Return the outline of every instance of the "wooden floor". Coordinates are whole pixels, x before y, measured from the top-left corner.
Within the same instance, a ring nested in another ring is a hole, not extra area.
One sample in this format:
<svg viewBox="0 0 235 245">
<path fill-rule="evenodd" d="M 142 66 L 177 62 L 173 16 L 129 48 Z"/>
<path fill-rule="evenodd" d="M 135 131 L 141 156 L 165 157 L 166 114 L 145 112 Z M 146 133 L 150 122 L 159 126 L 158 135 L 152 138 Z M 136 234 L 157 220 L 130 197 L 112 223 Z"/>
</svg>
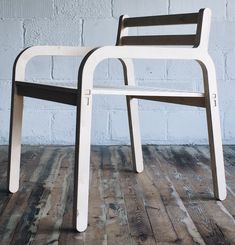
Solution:
<svg viewBox="0 0 235 245">
<path fill-rule="evenodd" d="M 23 147 L 20 191 L 13 195 L 8 193 L 6 185 L 7 153 L 7 147 L 0 147 L 0 245 L 11 244 L 59 244 L 63 245 L 82 244 L 94 245 L 117 244 L 187 244 L 235 244 L 235 146 L 225 146 L 225 160 L 228 191 L 228 197 L 223 203 L 213 199 L 211 174 L 210 168 L 208 148 L 204 146 L 144 146 L 144 153 L 145 171 L 141 174 L 136 174 L 132 170 L 130 146 L 106 146 L 92 147 L 89 217 L 89 225 L 87 231 L 83 233 L 76 233 L 72 227 L 73 173 L 73 164 L 74 154 L 73 147 Z"/>
</svg>

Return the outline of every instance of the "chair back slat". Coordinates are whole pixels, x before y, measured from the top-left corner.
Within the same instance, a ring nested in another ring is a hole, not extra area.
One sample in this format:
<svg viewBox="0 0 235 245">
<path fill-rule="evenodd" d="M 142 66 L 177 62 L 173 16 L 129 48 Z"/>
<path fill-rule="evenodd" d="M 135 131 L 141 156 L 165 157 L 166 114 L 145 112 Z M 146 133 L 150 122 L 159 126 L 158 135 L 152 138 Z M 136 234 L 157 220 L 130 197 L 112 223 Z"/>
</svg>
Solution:
<svg viewBox="0 0 235 245">
<path fill-rule="evenodd" d="M 126 36 L 122 37 L 120 41 L 121 45 L 193 45 L 195 44 L 196 36 L 197 35 L 163 35 L 161 36 Z"/>
<path fill-rule="evenodd" d="M 198 22 L 198 13 L 191 13 L 189 14 L 180 14 L 172 15 L 154 16 L 140 17 L 128 18 L 124 19 L 123 27 L 134 27 L 149 26 L 168 25 L 190 24 L 197 24 Z"/>
<path fill-rule="evenodd" d="M 196 13 L 179 14 L 171 15 L 154 16 L 138 17 L 134 17 L 122 16 L 120 17 L 118 33 L 117 38 L 117 45 L 183 45 L 189 45 L 194 47 L 203 46 L 204 48 L 208 48 L 208 44 L 210 25 L 211 13 L 210 9 L 206 8 L 207 9 L 202 9 Z M 129 28 L 136 27 L 158 26 L 173 25 L 187 25 L 190 24 L 196 24 L 197 26 L 195 34 L 171 35 L 148 35 L 132 36 L 128 35 Z"/>
</svg>

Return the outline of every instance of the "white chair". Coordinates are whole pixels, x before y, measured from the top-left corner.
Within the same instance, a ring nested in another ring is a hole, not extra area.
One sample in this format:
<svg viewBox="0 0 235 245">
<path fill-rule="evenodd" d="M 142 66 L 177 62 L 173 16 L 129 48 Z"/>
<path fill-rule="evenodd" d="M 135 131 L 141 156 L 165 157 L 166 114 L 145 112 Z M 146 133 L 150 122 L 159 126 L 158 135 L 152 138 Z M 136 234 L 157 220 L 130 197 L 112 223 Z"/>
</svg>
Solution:
<svg viewBox="0 0 235 245">
<path fill-rule="evenodd" d="M 212 60 L 208 53 L 208 44 L 211 16 L 211 10 L 202 8 L 198 13 L 182 14 L 163 16 L 137 17 L 131 18 L 123 15 L 120 19 L 116 46 L 109 46 L 93 49 L 85 48 L 50 46 L 36 46 L 27 49 L 20 54 L 15 63 L 12 96 L 12 104 L 10 138 L 9 171 L 9 190 L 13 193 L 17 191 L 19 187 L 22 117 L 24 96 L 69 104 L 77 107 L 77 119 L 75 155 L 75 166 L 74 179 L 75 183 L 74 198 L 74 224 L 77 230 L 81 232 L 87 228 L 88 214 L 89 177 L 90 159 L 90 140 L 92 105 L 92 95 L 126 95 L 133 156 L 134 169 L 138 172 L 143 172 L 143 161 L 139 128 L 138 109 L 138 99 L 152 100 L 206 108 L 211 158 L 211 165 L 213 180 L 214 194 L 217 199 L 222 200 L 226 199 L 226 187 L 220 127 L 220 122 L 215 68 Z M 135 85 L 133 59 L 165 59 L 194 60 L 198 62 L 202 70 L 204 82 L 204 92 L 166 91 L 150 88 L 139 87 Z M 84 56 L 79 69 L 78 88 L 67 88 L 56 86 L 30 83 L 25 81 L 25 68 L 31 58 L 42 55 L 61 56 Z M 119 59 L 123 66 L 125 85 L 114 87 L 99 87 L 93 86 L 93 75 L 96 67 L 102 60 L 110 58 Z M 128 29 L 132 27 L 167 25 L 179 25 L 181 24 L 197 24 L 197 29 L 195 35 L 133 36 L 128 36 Z M 171 47 L 161 47 L 166 45 Z"/>
</svg>

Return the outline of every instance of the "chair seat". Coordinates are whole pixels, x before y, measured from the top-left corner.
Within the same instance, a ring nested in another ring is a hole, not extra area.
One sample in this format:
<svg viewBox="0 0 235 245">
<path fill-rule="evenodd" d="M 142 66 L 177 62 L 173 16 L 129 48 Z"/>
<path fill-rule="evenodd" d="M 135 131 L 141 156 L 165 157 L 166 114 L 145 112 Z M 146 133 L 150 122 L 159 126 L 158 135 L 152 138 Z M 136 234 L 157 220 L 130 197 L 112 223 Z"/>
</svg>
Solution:
<svg viewBox="0 0 235 245">
<path fill-rule="evenodd" d="M 135 97 L 135 96 L 139 97 L 142 96 L 158 96 L 163 97 L 161 96 L 172 97 L 204 97 L 204 93 L 194 92 L 181 91 L 179 90 L 155 88 L 151 87 L 139 86 L 122 85 L 118 86 L 97 86 L 93 88 L 92 93 L 94 94 L 98 94 L 119 95 L 127 95 Z"/>
<path fill-rule="evenodd" d="M 205 96 L 204 93 L 194 92 L 181 91 L 177 90 L 169 90 L 149 87 L 137 86 L 123 85 L 121 86 L 97 86 L 92 89 L 92 94 L 96 95 L 119 95 L 130 96 L 141 99 L 155 100 L 164 101 L 164 98 L 170 98 L 174 99 L 181 98 L 187 98 L 191 101 L 196 101 L 204 106 L 204 100 Z M 66 86 L 62 84 L 50 85 L 52 84 L 43 84 L 27 82 L 16 82 L 17 90 L 20 95 L 30 97 L 52 101 L 72 105 L 77 105 L 77 99 L 78 95 L 77 88 L 72 84 L 66 84 Z"/>
</svg>

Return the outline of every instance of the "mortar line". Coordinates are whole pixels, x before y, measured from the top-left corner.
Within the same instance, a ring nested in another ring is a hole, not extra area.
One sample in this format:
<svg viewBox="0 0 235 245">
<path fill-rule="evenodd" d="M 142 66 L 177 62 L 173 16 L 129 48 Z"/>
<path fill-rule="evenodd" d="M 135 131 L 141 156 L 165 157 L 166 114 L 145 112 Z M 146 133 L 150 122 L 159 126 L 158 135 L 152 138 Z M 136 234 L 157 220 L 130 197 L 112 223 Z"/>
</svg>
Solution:
<svg viewBox="0 0 235 245">
<path fill-rule="evenodd" d="M 228 59 L 227 61 L 228 57 L 228 53 L 226 51 L 225 53 L 223 52 L 222 51 L 224 59 L 224 75 L 223 80 L 226 80 L 224 81 L 228 80 L 228 76 L 229 78 L 227 71 L 227 65 Z"/>
<path fill-rule="evenodd" d="M 225 19 L 228 20 L 228 0 L 226 0 L 226 7 L 225 12 L 226 10 L 225 15 Z"/>
<path fill-rule="evenodd" d="M 80 37 L 81 41 L 81 46 L 84 46 L 84 19 L 80 19 L 81 24 L 80 22 L 81 29 L 81 33 Z"/>
<path fill-rule="evenodd" d="M 26 39 L 26 30 L 24 21 L 22 22 L 23 36 L 23 41 L 22 39 L 23 43 L 23 47 L 25 47 L 26 43 L 25 41 Z"/>
<path fill-rule="evenodd" d="M 54 80 L 54 74 L 53 76 L 54 72 L 54 58 L 52 55 L 51 60 L 51 75 L 50 73 L 51 77 L 51 80 Z"/>
<path fill-rule="evenodd" d="M 112 141 L 111 128 L 111 113 L 112 112 L 108 111 L 108 140 L 111 141 Z"/>
<path fill-rule="evenodd" d="M 111 17 L 115 18 L 114 17 L 114 0 L 111 0 Z"/>
<path fill-rule="evenodd" d="M 52 4 L 53 12 L 53 17 L 55 17 L 55 10 L 56 12 L 55 5 L 55 0 L 52 0 Z"/>
<path fill-rule="evenodd" d="M 170 8 L 171 2 L 172 1 L 168 0 L 167 12 L 169 15 L 170 12 Z"/>
</svg>

